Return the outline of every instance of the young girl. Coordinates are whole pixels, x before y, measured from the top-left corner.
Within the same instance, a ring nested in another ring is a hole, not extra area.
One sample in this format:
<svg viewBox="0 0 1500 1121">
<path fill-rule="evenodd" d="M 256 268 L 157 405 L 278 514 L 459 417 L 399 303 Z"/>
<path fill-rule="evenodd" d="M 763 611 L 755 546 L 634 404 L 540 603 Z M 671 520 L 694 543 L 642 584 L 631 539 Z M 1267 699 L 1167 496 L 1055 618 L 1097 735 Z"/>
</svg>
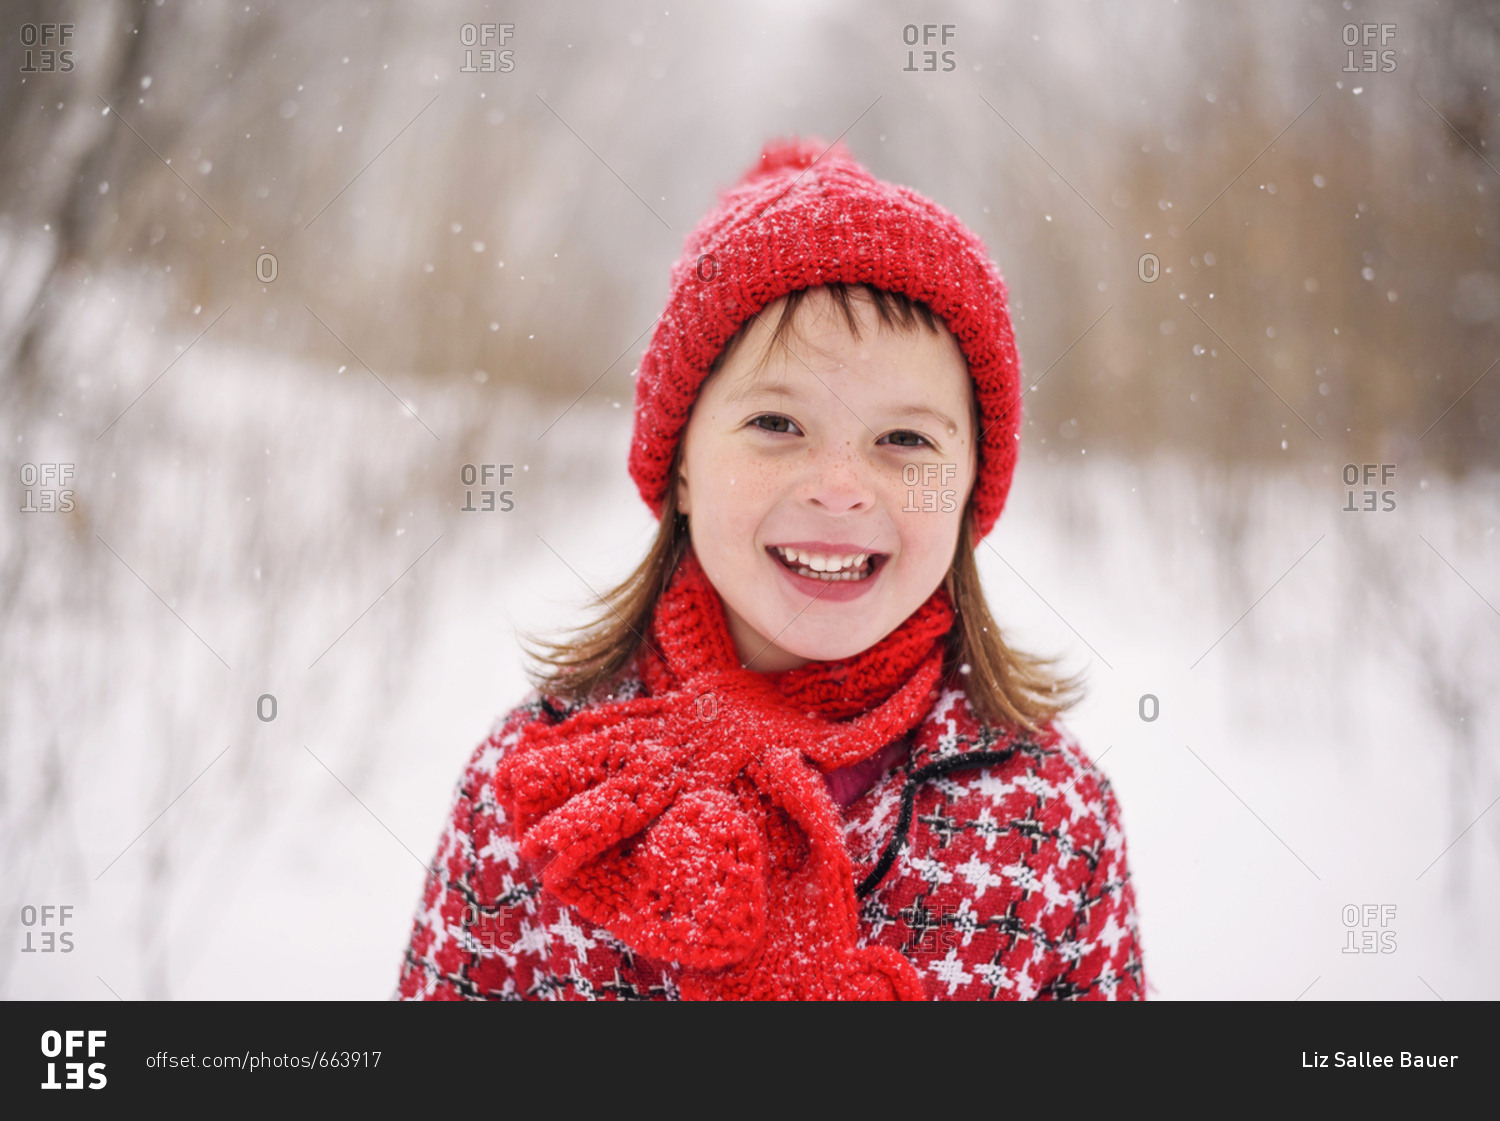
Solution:
<svg viewBox="0 0 1500 1121">
<path fill-rule="evenodd" d="M 1124 838 L 1110 785 L 1055 719 L 1077 693 L 1042 661 L 1007 648 L 983 598 L 973 551 L 1000 515 L 1016 461 L 1022 387 L 1003 281 L 981 242 L 952 215 L 911 190 L 876 180 L 842 149 L 812 141 L 775 143 L 695 230 L 672 274 L 670 301 L 638 370 L 630 474 L 661 523 L 652 551 L 575 640 L 541 648 L 540 693 L 499 721 L 466 770 L 418 912 L 398 991 L 407 999 L 1058 999 L 1143 997 L 1145 988 Z"/>
</svg>

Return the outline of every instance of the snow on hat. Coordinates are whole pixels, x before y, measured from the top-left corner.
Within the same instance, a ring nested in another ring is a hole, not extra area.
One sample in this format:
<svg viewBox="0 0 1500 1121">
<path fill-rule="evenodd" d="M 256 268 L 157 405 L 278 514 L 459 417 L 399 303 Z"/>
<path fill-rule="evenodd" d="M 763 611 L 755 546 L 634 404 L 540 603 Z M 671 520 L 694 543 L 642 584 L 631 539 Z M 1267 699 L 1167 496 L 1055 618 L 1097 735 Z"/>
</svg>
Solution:
<svg viewBox="0 0 1500 1121">
<path fill-rule="evenodd" d="M 1017 455 L 1020 420 L 1019 361 L 1008 311 L 1004 281 L 980 239 L 951 213 L 911 189 L 876 179 L 838 143 L 831 147 L 815 138 L 768 142 L 755 165 L 687 237 L 683 254 L 671 270 L 669 301 L 636 372 L 634 427 L 628 465 L 644 501 L 659 515 L 667 491 L 671 462 L 694 401 L 715 360 L 746 320 L 789 292 L 831 283 L 868 284 L 922 301 L 942 320 L 961 346 L 975 390 L 980 416 L 979 467 L 971 500 L 976 540 L 994 527 L 1008 494 Z"/>
</svg>

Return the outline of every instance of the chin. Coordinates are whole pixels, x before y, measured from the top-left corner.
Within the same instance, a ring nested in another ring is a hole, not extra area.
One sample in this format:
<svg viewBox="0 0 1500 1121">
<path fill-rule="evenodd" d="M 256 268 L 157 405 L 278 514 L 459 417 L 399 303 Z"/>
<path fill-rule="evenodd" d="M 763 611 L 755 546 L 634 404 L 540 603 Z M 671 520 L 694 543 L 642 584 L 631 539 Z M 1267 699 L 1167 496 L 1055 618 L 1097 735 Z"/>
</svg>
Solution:
<svg viewBox="0 0 1500 1121">
<path fill-rule="evenodd" d="M 860 653 L 877 643 L 883 636 L 867 626 L 855 628 L 845 625 L 831 627 L 823 622 L 803 633 L 791 634 L 798 629 L 795 624 L 775 644 L 792 655 L 812 661 L 838 661 Z"/>
</svg>

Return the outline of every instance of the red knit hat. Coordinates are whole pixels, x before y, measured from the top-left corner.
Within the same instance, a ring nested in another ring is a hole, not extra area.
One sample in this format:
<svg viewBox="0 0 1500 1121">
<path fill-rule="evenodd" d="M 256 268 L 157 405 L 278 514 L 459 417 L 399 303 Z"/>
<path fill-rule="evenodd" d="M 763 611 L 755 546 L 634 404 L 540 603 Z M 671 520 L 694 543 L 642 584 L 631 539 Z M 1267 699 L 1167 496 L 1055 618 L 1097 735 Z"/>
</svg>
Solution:
<svg viewBox="0 0 1500 1121">
<path fill-rule="evenodd" d="M 964 351 L 982 419 L 978 473 L 972 498 L 976 538 L 990 531 L 1004 506 L 1016 460 L 1020 421 L 1019 365 L 1002 276 L 980 240 L 952 214 L 911 189 L 874 179 L 843 147 L 810 138 L 769 142 L 755 165 L 686 238 L 684 254 L 672 268 L 669 300 L 636 373 L 634 428 L 628 466 L 643 498 L 658 515 L 667 491 L 671 461 L 694 400 L 714 361 L 746 320 L 789 292 L 835 282 L 864 283 L 926 303 L 946 325 Z"/>
</svg>

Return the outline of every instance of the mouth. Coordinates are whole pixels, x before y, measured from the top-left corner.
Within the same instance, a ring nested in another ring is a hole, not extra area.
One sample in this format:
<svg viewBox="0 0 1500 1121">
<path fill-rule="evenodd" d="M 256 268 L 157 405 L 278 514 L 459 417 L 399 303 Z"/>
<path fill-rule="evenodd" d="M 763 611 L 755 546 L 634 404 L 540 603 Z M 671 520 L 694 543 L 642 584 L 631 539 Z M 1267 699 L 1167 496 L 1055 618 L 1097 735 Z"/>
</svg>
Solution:
<svg viewBox="0 0 1500 1121">
<path fill-rule="evenodd" d="M 887 558 L 886 554 L 864 550 L 852 545 L 818 546 L 790 545 L 773 545 L 766 548 L 767 553 L 791 573 L 804 578 L 829 583 L 866 581 L 872 577 Z"/>
</svg>

